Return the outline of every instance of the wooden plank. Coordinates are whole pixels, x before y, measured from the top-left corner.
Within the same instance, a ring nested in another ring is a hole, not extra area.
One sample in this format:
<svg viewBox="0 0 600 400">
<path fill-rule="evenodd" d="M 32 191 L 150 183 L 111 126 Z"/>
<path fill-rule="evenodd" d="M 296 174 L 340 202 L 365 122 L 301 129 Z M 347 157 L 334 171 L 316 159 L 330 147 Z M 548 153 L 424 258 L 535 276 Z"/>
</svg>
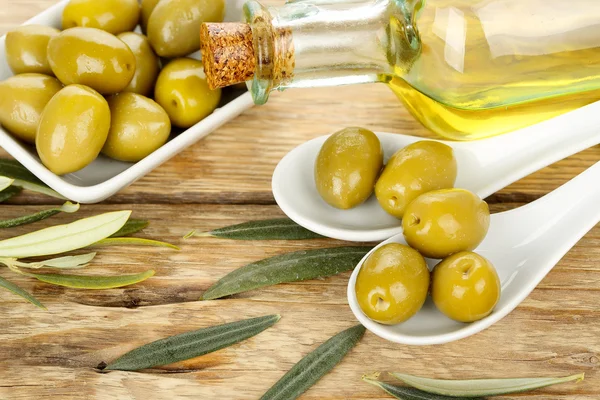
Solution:
<svg viewBox="0 0 600 400">
<path fill-rule="evenodd" d="M 168 249 L 127 247 L 97 248 L 98 255 L 94 262 L 95 267 L 77 272 L 83 274 L 122 274 L 140 272 L 151 268 L 156 270 L 157 277 L 135 287 L 100 291 L 70 290 L 36 282 L 29 278 L 7 273 L 5 277 L 29 290 L 42 301 L 64 301 L 96 306 L 133 308 L 152 305 L 160 305 L 196 301 L 209 286 L 234 269 L 258 260 L 287 252 L 313 248 L 341 246 L 349 243 L 329 239 L 302 241 L 277 241 L 253 242 L 206 238 L 181 239 L 191 229 L 207 230 L 255 219 L 278 217 L 283 213 L 275 206 L 175 205 L 103 205 L 85 207 L 75 215 L 63 214 L 35 224 L 7 230 L 0 230 L 1 239 L 104 212 L 133 208 L 135 218 L 151 218 L 151 225 L 136 236 L 167 241 L 182 247 L 180 252 Z M 540 291 L 552 293 L 561 293 L 569 308 L 585 311 L 596 308 L 597 299 L 592 296 L 579 296 L 583 292 L 599 293 L 600 271 L 596 262 L 600 255 L 600 228 L 595 228 L 563 260 L 539 286 Z M 345 295 L 348 273 L 339 276 L 307 283 L 303 282 L 268 288 L 235 296 L 253 301 L 287 303 L 313 302 L 340 305 L 347 304 Z M 36 211 L 41 207 L 5 206 L 1 217 L 8 218 Z M 556 304 L 543 303 L 539 307 L 550 311 L 557 308 Z"/>
<path fill-rule="evenodd" d="M 73 396 L 68 398 L 153 398 L 256 399 L 298 360 L 332 335 L 356 323 L 346 307 L 313 304 L 311 313 L 302 305 L 286 305 L 285 311 L 278 304 L 230 300 L 227 308 L 218 302 L 200 302 L 143 308 L 138 310 L 111 309 L 61 303 L 54 305 L 48 313 L 35 311 L 20 319 L 15 309 L 4 309 L 21 328 L 21 338 L 12 338 L 2 330 L 0 395 L 12 400 L 29 396 Z M 361 342 L 339 366 L 308 392 L 304 399 L 356 399 L 387 398 L 382 393 L 360 381 L 362 374 L 382 370 L 402 371 L 442 377 L 527 376 L 538 374 L 557 376 L 585 370 L 588 379 L 577 385 L 568 385 L 537 391 L 539 399 L 592 399 L 598 396 L 597 352 L 600 330 L 594 321 L 598 316 L 597 312 L 576 322 L 569 316 L 544 320 L 534 311 L 518 310 L 492 328 L 471 338 L 443 346 L 409 347 L 394 345 L 368 333 Z M 275 327 L 243 343 L 200 358 L 142 373 L 121 372 L 97 373 L 93 369 L 101 360 L 110 360 L 143 343 L 181 332 L 239 319 L 240 315 L 257 316 L 280 312 L 284 316 Z"/>
<path fill-rule="evenodd" d="M 361 126 L 377 131 L 395 132 L 430 137 L 430 133 L 413 119 L 389 89 L 383 85 L 374 84 L 333 88 L 289 90 L 283 93 L 274 93 L 267 105 L 253 108 L 182 153 L 130 187 L 109 199 L 110 203 L 173 203 L 272 204 L 274 200 L 270 189 L 272 172 L 279 161 L 286 153 L 307 140 L 350 126 Z M 491 202 L 528 202 L 545 194 L 564 183 L 600 159 L 600 146 L 596 146 L 533 174 L 492 196 Z M 0 21 L 6 21 L 0 28 L 1 33 L 37 12 L 46 5 L 54 4 L 55 0 L 34 0 L 23 2 L 0 1 Z M 48 203 L 47 198 L 29 194 L 12 200 L 18 204 Z M 283 2 L 270 0 L 271 5 Z M 0 157 L 7 155 L 0 148 Z M 13 6 L 17 13 L 12 15 Z"/>
<path fill-rule="evenodd" d="M 389 131 L 429 136 L 427 132 L 410 116 L 387 88 L 380 85 L 364 85 L 345 88 L 293 90 L 275 95 L 267 105 L 251 109 L 171 160 L 130 187 L 109 199 L 109 203 L 173 203 L 272 204 L 271 181 L 272 172 L 279 161 L 286 153 L 305 141 L 324 134 L 330 133 L 347 126 L 364 126 L 377 131 Z M 600 146 L 596 146 L 535 173 L 492 196 L 491 202 L 529 202 L 557 188 L 596 162 L 600 159 Z M 20 204 L 47 203 L 49 199 L 38 196 L 16 198 Z"/>
</svg>

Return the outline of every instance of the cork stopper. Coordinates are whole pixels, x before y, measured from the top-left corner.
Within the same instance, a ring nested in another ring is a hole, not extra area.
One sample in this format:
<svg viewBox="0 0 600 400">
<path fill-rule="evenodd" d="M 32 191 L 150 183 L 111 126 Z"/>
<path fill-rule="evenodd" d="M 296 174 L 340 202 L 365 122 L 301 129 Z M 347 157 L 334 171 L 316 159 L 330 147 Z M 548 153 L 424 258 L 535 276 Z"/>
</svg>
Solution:
<svg viewBox="0 0 600 400">
<path fill-rule="evenodd" d="M 245 23 L 202 23 L 200 35 L 202 57 L 208 84 L 212 90 L 247 81 L 253 78 L 256 67 L 256 63 L 251 26 Z"/>
</svg>

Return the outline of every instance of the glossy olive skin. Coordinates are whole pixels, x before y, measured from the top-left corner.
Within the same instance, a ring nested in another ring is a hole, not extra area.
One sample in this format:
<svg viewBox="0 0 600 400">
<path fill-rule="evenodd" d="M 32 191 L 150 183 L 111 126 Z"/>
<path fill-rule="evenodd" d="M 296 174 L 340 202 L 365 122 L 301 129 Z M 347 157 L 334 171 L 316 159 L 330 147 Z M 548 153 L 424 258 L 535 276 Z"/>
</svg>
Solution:
<svg viewBox="0 0 600 400">
<path fill-rule="evenodd" d="M 435 305 L 443 313 L 451 319 L 462 322 L 473 322 L 488 316 L 493 310 L 499 300 L 501 289 L 499 277 L 494 267 L 489 260 L 475 253 L 469 252 L 460 252 L 449 257 L 437 264 L 432 273 L 431 295 Z"/>
<path fill-rule="evenodd" d="M 169 116 L 173 125 L 183 128 L 188 128 L 196 124 L 215 110 L 221 98 L 221 90 L 213 91 L 209 89 L 201 62 L 193 59 L 181 58 L 172 61 L 163 68 L 159 75 L 155 89 L 155 99 L 165 110 Z"/>
<path fill-rule="evenodd" d="M 108 102 L 111 113 L 111 125 L 107 140 L 102 150 L 103 154 L 115 159 L 128 162 L 136 162 L 144 158 L 165 144 L 169 137 L 171 129 L 170 119 L 162 107 L 152 100 L 139 94 L 125 92 L 109 97 Z"/>
<path fill-rule="evenodd" d="M 109 106 L 104 98 L 91 88 L 80 85 L 71 85 L 64 88 L 53 97 L 45 108 L 40 121 L 36 138 L 36 145 L 39 157 L 45 166 L 55 174 L 62 175 L 80 170 L 96 159 L 106 140 L 109 132 L 111 118 Z"/>
<path fill-rule="evenodd" d="M 116 35 L 123 32 L 134 30 L 138 23 L 140 18 L 140 6 L 137 0 L 71 0 L 64 9 L 62 19 L 62 25 L 63 29 L 67 29 L 77 27 L 87 27 L 100 29 Z"/>
<path fill-rule="evenodd" d="M 388 162 L 375 186 L 375 194 L 382 208 L 390 214 L 398 218 L 402 218 L 409 203 L 421 194 L 431 191 L 453 187 L 457 176 L 457 165 L 452 148 L 442 143 L 431 141 L 420 141 L 409 145 L 395 153 Z"/>
<path fill-rule="evenodd" d="M 392 325 L 406 321 L 419 311 L 427 298 L 430 280 L 430 274 L 424 259 L 417 251 L 407 246 L 396 243 L 390 243 L 375 250 L 365 261 L 358 274 L 355 288 L 358 302 L 362 310 L 370 319 L 383 324 Z"/>
<path fill-rule="evenodd" d="M 161 0 L 155 7 L 150 16 L 147 26 L 147 34 L 154 49 L 159 56 L 168 58 L 181 57 L 196 51 L 200 49 L 200 27 L 202 22 L 220 22 L 224 19 L 225 7 L 224 0 L 199 1 L 195 0 Z"/>
<path fill-rule="evenodd" d="M 426 257 L 441 259 L 458 252 L 473 250 L 482 242 L 488 232 L 490 221 L 490 215 L 487 203 L 471 192 L 463 189 L 445 189 L 426 193 L 420 196 L 408 205 L 402 224 L 404 231 L 404 236 L 408 244 Z"/>
<path fill-rule="evenodd" d="M 132 32 L 126 32 L 117 36 L 132 50 L 136 60 L 136 69 L 133 77 L 131 81 L 124 91 L 128 92 L 132 92 L 148 96 L 152 94 L 154 86 L 160 70 L 158 58 L 154 52 L 147 38 L 143 35 Z"/>
<path fill-rule="evenodd" d="M 141 0 L 141 17 L 140 24 L 143 32 L 146 33 L 147 31 L 148 22 L 153 11 L 156 6 L 160 0 Z"/>
<path fill-rule="evenodd" d="M 375 183 L 383 165 L 383 153 L 380 141 L 373 132 L 363 128 L 351 127 L 335 133 L 328 138 L 323 145 L 317 157 L 315 165 L 315 183 L 320 196 L 331 206 L 341 209 L 348 209 L 358 206 L 371 196 Z"/>
<path fill-rule="evenodd" d="M 55 78 L 46 75 L 30 73 L 11 77 L 4 81 L 0 82 L 0 124 L 20 139 L 30 143 L 34 143 L 41 115 L 45 107 L 50 100 L 58 91 L 62 89 L 62 84 Z"/>
<path fill-rule="evenodd" d="M 134 54 L 126 44 L 115 36 L 105 31 L 93 28 L 72 28 L 64 31 L 59 35 L 51 39 L 48 45 L 48 59 L 52 70 L 58 79 L 66 85 L 75 84 L 85 85 L 103 94 L 110 94 L 120 92 L 128 86 L 136 72 L 136 62 Z"/>
<path fill-rule="evenodd" d="M 49 75 L 54 75 L 47 60 L 47 46 L 51 38 L 58 35 L 60 31 L 54 28 L 40 25 L 23 25 L 7 33 L 6 38 L 6 59 L 11 69 L 16 74 L 31 73 L 37 73 Z"/>
</svg>

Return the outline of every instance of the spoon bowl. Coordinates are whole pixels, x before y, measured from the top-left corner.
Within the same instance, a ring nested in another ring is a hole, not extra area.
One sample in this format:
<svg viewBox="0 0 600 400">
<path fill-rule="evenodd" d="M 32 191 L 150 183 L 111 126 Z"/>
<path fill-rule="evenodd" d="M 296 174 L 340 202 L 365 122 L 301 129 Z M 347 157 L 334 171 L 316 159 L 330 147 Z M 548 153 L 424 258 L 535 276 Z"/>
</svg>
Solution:
<svg viewBox="0 0 600 400">
<path fill-rule="evenodd" d="M 492 138 L 471 142 L 439 141 L 453 147 L 458 166 L 456 187 L 468 189 L 484 198 L 533 172 L 575 153 L 600 143 L 600 101 L 566 114 L 530 127 Z M 323 236 L 349 241 L 382 241 L 402 232 L 401 221 L 387 214 L 379 205 L 374 195 L 358 207 L 348 210 L 336 209 L 325 202 L 318 193 L 314 178 L 314 166 L 318 154 L 328 135 L 304 143 L 287 154 L 276 167 L 272 181 L 272 189 L 276 201 L 286 215 L 300 225 Z M 416 141 L 429 139 L 399 134 L 377 133 L 382 145 L 386 161 L 398 150 Z"/>
<path fill-rule="evenodd" d="M 406 244 L 402 234 L 396 235 L 379 245 L 363 258 L 351 275 L 348 286 L 348 298 L 351 309 L 359 321 L 368 329 L 382 338 L 398 343 L 414 345 L 427 345 L 447 343 L 467 337 L 483 330 L 500 320 L 518 306 L 571 248 L 591 229 L 600 221 L 600 161 L 566 184 L 547 195 L 525 206 L 509 211 L 492 215 L 490 229 L 485 239 L 475 251 L 490 260 L 496 267 L 502 286 L 501 297 L 493 313 L 481 320 L 468 324 L 453 321 L 437 310 L 430 298 L 416 315 L 406 322 L 396 325 L 383 325 L 369 319 L 361 310 L 356 297 L 355 286 L 358 274 L 363 263 L 375 249 L 389 243 Z M 439 260 L 427 260 L 431 270 Z"/>
</svg>

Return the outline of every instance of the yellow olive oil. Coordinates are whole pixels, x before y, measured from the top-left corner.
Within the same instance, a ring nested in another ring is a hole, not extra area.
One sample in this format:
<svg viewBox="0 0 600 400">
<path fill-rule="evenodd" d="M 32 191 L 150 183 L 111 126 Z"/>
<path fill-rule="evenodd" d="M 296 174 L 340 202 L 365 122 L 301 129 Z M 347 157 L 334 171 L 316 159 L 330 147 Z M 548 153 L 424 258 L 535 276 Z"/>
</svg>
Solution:
<svg viewBox="0 0 600 400">
<path fill-rule="evenodd" d="M 396 62 L 395 72 L 389 81 L 389 86 L 404 103 L 410 112 L 424 125 L 440 135 L 460 140 L 475 139 L 515 130 L 562 114 L 600 99 L 600 1 L 574 0 L 566 2 L 559 0 L 413 0 L 413 12 L 409 17 L 418 37 L 418 53 L 407 66 L 406 61 Z M 406 22 L 397 24 L 392 16 L 392 26 L 400 27 L 392 35 L 406 36 Z"/>
<path fill-rule="evenodd" d="M 404 104 L 407 109 L 419 122 L 432 131 L 442 136 L 456 140 L 473 140 L 505 133 L 529 126 L 552 118 L 599 100 L 600 100 L 600 90 L 540 100 L 522 104 L 484 109 L 459 109 L 445 105 L 426 96 L 413 88 L 400 78 L 394 78 L 388 85 Z"/>
</svg>

